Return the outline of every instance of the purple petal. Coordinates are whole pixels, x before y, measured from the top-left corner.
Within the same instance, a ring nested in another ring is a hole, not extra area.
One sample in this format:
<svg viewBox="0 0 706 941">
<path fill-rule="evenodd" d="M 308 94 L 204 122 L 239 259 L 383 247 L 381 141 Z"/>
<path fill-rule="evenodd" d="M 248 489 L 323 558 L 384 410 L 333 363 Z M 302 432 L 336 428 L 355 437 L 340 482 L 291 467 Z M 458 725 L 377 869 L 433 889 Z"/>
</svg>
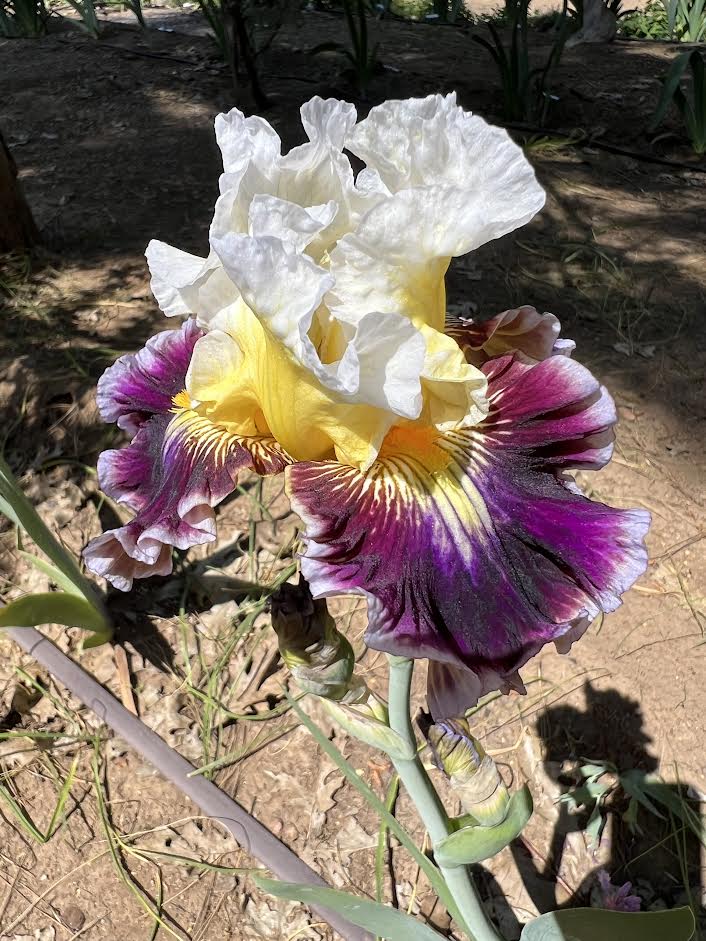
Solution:
<svg viewBox="0 0 706 941">
<path fill-rule="evenodd" d="M 87 545 L 84 557 L 89 568 L 123 590 L 129 590 L 132 578 L 143 578 L 153 574 L 168 574 L 171 570 L 171 548 L 186 549 L 192 546 L 214 541 L 216 537 L 214 507 L 235 489 L 239 471 L 247 467 L 266 473 L 282 471 L 288 459 L 272 439 L 241 439 L 213 425 L 189 410 L 181 410 L 167 423 L 164 416 L 155 416 L 143 425 L 131 444 L 122 451 L 104 452 L 99 463 L 99 481 L 104 491 L 137 512 L 136 518 L 123 527 L 105 534 Z M 143 467 L 144 477 L 138 476 Z"/>
<path fill-rule="evenodd" d="M 179 330 L 168 330 L 153 336 L 139 352 L 122 356 L 106 370 L 98 383 L 96 398 L 101 415 L 106 422 L 117 422 L 119 427 L 134 433 L 149 416 L 168 413 L 172 407 L 172 398 L 183 390 L 185 378 L 195 343 L 204 334 L 194 320 L 188 319 Z"/>
<path fill-rule="evenodd" d="M 609 874 L 602 868 L 597 874 L 597 879 L 600 889 L 601 907 L 610 910 L 626 912 L 638 912 L 641 908 L 641 900 L 639 896 L 631 894 L 632 890 L 632 883 L 627 882 L 620 886 L 612 884 Z"/>
<path fill-rule="evenodd" d="M 98 462 L 98 480 L 105 494 L 137 513 L 134 520 L 91 541 L 83 553 L 87 566 L 122 590 L 129 590 L 133 579 L 171 572 L 172 548 L 184 549 L 216 540 L 214 507 L 234 490 L 240 469 L 249 467 L 263 474 L 278 473 L 290 460 L 271 437 L 241 438 L 197 413 L 182 392 L 193 346 L 202 332 L 189 320 L 178 330 L 168 331 L 152 338 L 141 352 L 122 358 L 105 373 L 98 388 L 102 415 L 135 433 L 132 441 L 126 448 L 102 452 Z"/>
<path fill-rule="evenodd" d="M 131 523 L 126 526 L 108 531 L 90 542 L 84 551 L 84 557 L 87 567 L 93 572 L 109 581 L 118 589 L 126 592 L 130 590 L 134 579 L 160 575 L 169 575 L 172 570 L 172 547 L 163 543 L 151 562 L 139 562 L 130 552 L 134 547 L 136 536 L 131 530 Z"/>
<path fill-rule="evenodd" d="M 514 351 L 520 352 L 532 361 L 539 362 L 554 354 L 570 355 L 575 346 L 572 340 L 559 339 L 560 321 L 551 313 L 540 314 L 534 307 L 526 306 L 506 311 L 486 321 L 480 322 L 468 319 L 452 319 L 447 322 L 447 333 L 457 341 L 470 363 L 480 366 L 490 358 Z"/>
<path fill-rule="evenodd" d="M 568 467 L 602 465 L 609 457 L 615 412 L 610 398 L 588 371 L 568 358 L 555 356 L 533 366 L 515 355 L 486 363 L 491 407 L 487 420 L 475 428 L 441 434 L 432 429 L 396 428 L 387 436 L 377 463 L 366 473 L 331 462 L 297 464 L 288 470 L 288 487 L 293 507 L 308 526 L 302 570 L 316 596 L 352 592 L 365 594 L 369 601 L 368 645 L 398 655 L 424 657 L 452 666 L 455 671 L 435 671 L 437 702 L 464 704 L 465 709 L 491 688 L 518 687 L 517 670 L 548 641 L 574 640 L 600 611 L 614 610 L 624 592 L 646 568 L 646 552 L 642 541 L 650 521 L 647 512 L 616 510 L 585 498 L 562 476 Z"/>
</svg>

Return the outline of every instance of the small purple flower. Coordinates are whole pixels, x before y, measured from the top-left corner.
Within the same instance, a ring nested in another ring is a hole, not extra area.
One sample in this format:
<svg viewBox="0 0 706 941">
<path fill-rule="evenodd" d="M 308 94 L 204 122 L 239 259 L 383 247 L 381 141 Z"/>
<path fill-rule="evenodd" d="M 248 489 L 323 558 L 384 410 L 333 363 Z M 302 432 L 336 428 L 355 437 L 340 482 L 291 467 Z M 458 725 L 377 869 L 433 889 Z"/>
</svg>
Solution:
<svg viewBox="0 0 706 941">
<path fill-rule="evenodd" d="M 641 900 L 638 895 L 631 894 L 632 888 L 632 882 L 627 882 L 620 886 L 616 886 L 611 883 L 609 874 L 602 868 L 597 874 L 601 897 L 599 907 L 614 911 L 629 912 L 639 912 L 641 907 Z"/>
</svg>

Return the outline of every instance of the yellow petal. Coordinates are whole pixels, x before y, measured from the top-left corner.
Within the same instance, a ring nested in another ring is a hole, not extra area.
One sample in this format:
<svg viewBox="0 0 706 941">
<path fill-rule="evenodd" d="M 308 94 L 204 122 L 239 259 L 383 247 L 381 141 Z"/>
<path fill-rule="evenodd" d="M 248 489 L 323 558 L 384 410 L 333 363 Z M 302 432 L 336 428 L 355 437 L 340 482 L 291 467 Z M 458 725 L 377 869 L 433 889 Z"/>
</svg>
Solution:
<svg viewBox="0 0 706 941">
<path fill-rule="evenodd" d="M 240 435 L 271 434 L 291 457 L 297 460 L 318 460 L 335 455 L 340 462 L 361 468 L 370 467 L 384 436 L 395 417 L 382 409 L 348 402 L 322 386 L 318 381 L 257 318 L 243 303 L 237 306 L 219 331 L 212 331 L 196 343 L 187 380 L 187 389 L 199 412 L 211 421 Z"/>
</svg>

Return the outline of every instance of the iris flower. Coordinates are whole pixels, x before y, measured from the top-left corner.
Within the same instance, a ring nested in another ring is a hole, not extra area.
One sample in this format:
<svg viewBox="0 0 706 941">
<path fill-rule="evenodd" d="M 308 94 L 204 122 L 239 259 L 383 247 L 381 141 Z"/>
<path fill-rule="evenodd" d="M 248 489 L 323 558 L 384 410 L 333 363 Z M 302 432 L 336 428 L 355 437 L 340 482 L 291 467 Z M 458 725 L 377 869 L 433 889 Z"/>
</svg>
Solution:
<svg viewBox="0 0 706 941">
<path fill-rule="evenodd" d="M 139 353 L 121 357 L 98 382 L 101 415 L 133 436 L 127 447 L 102 453 L 98 468 L 102 490 L 134 512 L 134 520 L 91 541 L 84 554 L 89 568 L 125 591 L 135 578 L 171 572 L 172 551 L 215 540 L 214 507 L 233 491 L 242 469 L 268 475 L 284 472 L 291 505 L 304 523 L 302 569 L 315 597 L 361 593 L 368 600 L 367 644 L 388 653 L 429 660 L 429 700 L 436 717 L 456 715 L 490 689 L 523 689 L 517 670 L 549 640 L 564 651 L 599 612 L 612 610 L 646 565 L 647 512 L 611 508 L 582 496 L 567 470 L 602 467 L 611 457 L 615 408 L 610 396 L 590 372 L 571 358 L 574 343 L 560 339 L 558 320 L 526 306 L 482 322 L 446 319 L 445 276 L 450 261 L 527 223 L 542 208 L 545 196 L 520 148 L 505 133 L 457 106 L 454 95 L 385 102 L 359 122 L 352 104 L 314 98 L 300 109 L 308 141 L 282 156 L 280 138 L 265 120 L 232 111 L 215 119 L 224 167 L 205 259 L 153 240 L 147 250 L 154 294 L 165 314 L 184 322 L 151 338 Z M 346 153 L 365 163 L 356 176 Z"/>
</svg>

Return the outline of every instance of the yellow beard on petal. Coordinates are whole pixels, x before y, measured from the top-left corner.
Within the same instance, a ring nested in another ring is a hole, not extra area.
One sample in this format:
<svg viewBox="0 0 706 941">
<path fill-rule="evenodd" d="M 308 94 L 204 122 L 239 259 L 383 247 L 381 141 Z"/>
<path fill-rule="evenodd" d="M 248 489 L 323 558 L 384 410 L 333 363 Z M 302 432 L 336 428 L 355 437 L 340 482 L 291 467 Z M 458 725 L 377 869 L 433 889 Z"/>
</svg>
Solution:
<svg viewBox="0 0 706 941">
<path fill-rule="evenodd" d="M 178 434 L 183 436 L 186 447 L 195 452 L 200 457 L 211 457 L 216 463 L 221 463 L 232 448 L 240 443 L 241 437 L 226 428 L 213 423 L 199 414 L 192 406 L 191 399 L 187 391 L 183 390 L 172 398 L 174 418 L 167 430 L 168 438 Z"/>
<path fill-rule="evenodd" d="M 440 447 L 441 435 L 435 428 L 411 425 L 405 426 L 395 426 L 391 428 L 384 440 L 378 457 L 382 462 L 387 458 L 395 456 L 403 458 L 412 458 L 420 463 L 429 473 L 437 473 L 446 469 L 452 461 L 451 455 Z"/>
<path fill-rule="evenodd" d="M 482 445 L 476 441 L 476 433 L 469 430 L 442 433 L 432 428 L 410 425 L 392 427 L 385 438 L 378 458 L 369 473 L 369 478 L 381 500 L 390 505 L 398 504 L 396 512 L 407 514 L 414 512 L 414 506 L 436 518 L 440 524 L 435 536 L 441 553 L 450 545 L 471 557 L 474 551 L 472 542 L 483 531 L 490 533 L 493 528 L 484 500 L 466 469 L 470 448 L 478 464 L 483 463 Z"/>
</svg>

